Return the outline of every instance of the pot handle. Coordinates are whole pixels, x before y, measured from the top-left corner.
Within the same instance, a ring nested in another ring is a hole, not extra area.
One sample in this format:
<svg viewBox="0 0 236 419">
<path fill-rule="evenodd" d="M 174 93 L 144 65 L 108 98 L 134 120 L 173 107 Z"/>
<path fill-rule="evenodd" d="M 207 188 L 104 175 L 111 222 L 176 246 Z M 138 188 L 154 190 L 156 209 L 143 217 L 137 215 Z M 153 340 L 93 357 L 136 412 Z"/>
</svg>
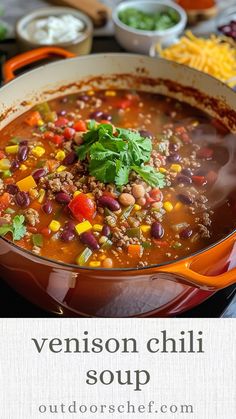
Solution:
<svg viewBox="0 0 236 419">
<path fill-rule="evenodd" d="M 168 273 L 172 275 L 176 275 L 177 279 L 186 284 L 200 288 L 210 290 L 215 290 L 222 289 L 235 283 L 236 283 L 236 234 L 216 245 L 204 252 L 186 259 L 160 268 L 159 272 Z M 203 271 L 205 267 L 205 274 L 197 272 L 199 271 Z M 216 273 L 220 271 L 220 274 Z"/>
<path fill-rule="evenodd" d="M 3 72 L 4 82 L 7 83 L 15 78 L 15 71 L 35 62 L 43 60 L 47 58 L 54 57 L 54 56 L 62 58 L 70 58 L 75 57 L 75 54 L 61 48 L 57 47 L 41 47 L 43 48 L 34 49 L 18 55 L 10 59 L 4 64 L 3 68 Z"/>
</svg>

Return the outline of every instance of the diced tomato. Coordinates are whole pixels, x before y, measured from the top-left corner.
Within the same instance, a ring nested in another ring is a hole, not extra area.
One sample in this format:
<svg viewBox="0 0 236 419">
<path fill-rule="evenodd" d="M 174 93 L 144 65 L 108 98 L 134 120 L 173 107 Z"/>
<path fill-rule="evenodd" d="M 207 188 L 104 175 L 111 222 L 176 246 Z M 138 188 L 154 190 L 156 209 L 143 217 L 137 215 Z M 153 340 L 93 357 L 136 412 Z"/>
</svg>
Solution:
<svg viewBox="0 0 236 419">
<path fill-rule="evenodd" d="M 75 133 L 75 129 L 68 127 L 66 127 L 63 133 L 64 137 L 68 140 L 70 140 L 74 137 Z"/>
<path fill-rule="evenodd" d="M 199 149 L 197 153 L 197 157 L 199 158 L 206 159 L 208 160 L 212 158 L 213 154 L 213 149 L 212 149 L 208 147 L 204 147 L 200 149 Z"/>
<path fill-rule="evenodd" d="M 43 135 L 43 136 L 45 140 L 52 141 L 53 137 L 54 137 L 54 133 L 51 131 L 46 131 Z"/>
<path fill-rule="evenodd" d="M 61 135 L 55 134 L 51 140 L 54 144 L 58 145 L 62 144 L 62 143 L 64 139 L 65 138 Z"/>
<path fill-rule="evenodd" d="M 147 193 L 145 197 L 146 199 L 146 205 L 144 206 L 147 206 L 155 202 L 156 202 L 154 198 L 153 198 L 148 194 Z"/>
<path fill-rule="evenodd" d="M 153 188 L 149 193 L 149 194 L 154 201 L 158 202 L 163 200 L 163 195 L 159 188 Z"/>
<path fill-rule="evenodd" d="M 207 182 L 207 178 L 206 180 L 205 176 L 192 176 L 192 180 L 194 183 L 195 184 L 198 186 L 202 186 L 206 184 Z"/>
<path fill-rule="evenodd" d="M 11 200 L 11 195 L 9 193 L 5 192 L 1 197 L 0 195 L 0 211 L 2 211 L 6 209 L 9 205 Z"/>
<path fill-rule="evenodd" d="M 67 125 L 69 121 L 68 119 L 63 117 L 59 117 L 55 122 L 55 126 L 58 127 L 63 127 Z"/>
<path fill-rule="evenodd" d="M 125 99 L 118 101 L 116 105 L 117 107 L 117 108 L 121 109 L 125 109 L 124 110 L 130 107 L 132 103 L 132 101 L 128 99 Z"/>
<path fill-rule="evenodd" d="M 46 237 L 50 237 L 51 233 L 51 230 L 47 227 L 45 227 L 41 229 L 40 232 L 40 233 Z"/>
<path fill-rule="evenodd" d="M 77 220 L 81 221 L 85 219 L 91 220 L 94 216 L 96 211 L 96 207 L 94 201 L 86 195 L 82 193 L 77 196 L 71 200 L 68 206 L 73 215 Z"/>
<path fill-rule="evenodd" d="M 77 121 L 73 126 L 73 129 L 76 131 L 85 132 L 87 129 L 86 123 L 82 120 Z"/>
</svg>

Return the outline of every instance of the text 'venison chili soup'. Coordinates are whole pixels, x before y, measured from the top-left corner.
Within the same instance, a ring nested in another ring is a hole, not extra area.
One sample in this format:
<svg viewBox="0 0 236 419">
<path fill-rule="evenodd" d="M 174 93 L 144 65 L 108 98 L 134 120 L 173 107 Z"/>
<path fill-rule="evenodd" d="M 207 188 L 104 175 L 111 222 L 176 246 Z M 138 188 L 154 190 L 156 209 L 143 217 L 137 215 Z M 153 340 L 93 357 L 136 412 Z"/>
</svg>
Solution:
<svg viewBox="0 0 236 419">
<path fill-rule="evenodd" d="M 226 131 L 220 124 L 198 110 L 178 101 L 156 94 L 119 90 L 84 92 L 60 98 L 38 105 L 15 120 L 1 131 L 0 146 L 0 234 L 38 255 L 68 263 L 84 266 L 110 268 L 141 267 L 178 259 L 199 250 L 220 239 L 235 227 L 235 200 L 232 194 L 215 206 L 211 198 L 212 189 L 218 177 L 220 168 L 229 160 L 229 154 L 224 142 Z"/>
</svg>

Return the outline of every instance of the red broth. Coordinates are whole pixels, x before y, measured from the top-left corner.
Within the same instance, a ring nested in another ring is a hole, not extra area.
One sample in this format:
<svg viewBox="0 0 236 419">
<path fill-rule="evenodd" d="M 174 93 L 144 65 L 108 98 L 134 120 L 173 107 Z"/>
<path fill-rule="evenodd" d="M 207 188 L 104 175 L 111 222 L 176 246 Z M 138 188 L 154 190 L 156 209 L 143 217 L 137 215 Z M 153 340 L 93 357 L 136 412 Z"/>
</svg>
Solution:
<svg viewBox="0 0 236 419">
<path fill-rule="evenodd" d="M 230 189 L 225 195 L 223 191 L 215 197 L 212 191 L 221 174 L 220 170 L 229 161 L 229 152 L 225 138 L 229 133 L 219 123 L 200 111 L 184 103 L 157 94 L 120 90 L 84 92 L 55 99 L 47 103 L 41 104 L 17 118 L 1 131 L 0 148 L 0 234 L 38 255 L 67 263 L 98 268 L 121 268 L 142 267 L 177 260 L 206 247 L 222 238 L 235 228 L 236 195 Z"/>
</svg>

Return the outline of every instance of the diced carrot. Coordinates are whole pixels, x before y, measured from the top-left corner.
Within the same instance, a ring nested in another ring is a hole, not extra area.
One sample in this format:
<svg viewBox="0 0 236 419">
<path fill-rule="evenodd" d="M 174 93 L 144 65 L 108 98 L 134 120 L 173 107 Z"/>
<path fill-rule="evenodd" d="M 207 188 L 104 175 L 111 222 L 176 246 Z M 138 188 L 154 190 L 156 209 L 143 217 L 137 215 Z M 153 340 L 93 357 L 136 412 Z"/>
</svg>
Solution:
<svg viewBox="0 0 236 419">
<path fill-rule="evenodd" d="M 128 255 L 131 257 L 140 257 L 142 253 L 142 246 L 138 244 L 130 244 L 128 247 Z"/>
<path fill-rule="evenodd" d="M 51 141 L 53 139 L 54 135 L 55 134 L 51 131 L 46 131 L 43 135 L 44 139 L 46 140 L 50 140 Z"/>
<path fill-rule="evenodd" d="M 39 120 L 41 120 L 41 116 L 39 112 L 37 111 L 32 111 L 27 117 L 25 120 L 26 123 L 30 126 L 36 126 Z"/>
<path fill-rule="evenodd" d="M 55 134 L 52 138 L 51 140 L 54 144 L 59 145 L 63 142 L 64 138 L 62 135 L 59 135 Z"/>
<path fill-rule="evenodd" d="M 82 120 L 80 120 L 76 122 L 73 127 L 76 130 L 74 131 L 79 131 L 83 132 L 87 130 L 86 123 Z"/>
<path fill-rule="evenodd" d="M 0 211 L 4 210 L 9 206 L 11 199 L 11 195 L 9 193 L 5 192 L 1 197 L 0 195 Z"/>
<path fill-rule="evenodd" d="M 49 172 L 54 172 L 59 165 L 60 163 L 56 160 L 50 159 L 52 160 L 48 159 L 50 160 L 47 160 L 46 164 L 48 168 Z"/>
</svg>

